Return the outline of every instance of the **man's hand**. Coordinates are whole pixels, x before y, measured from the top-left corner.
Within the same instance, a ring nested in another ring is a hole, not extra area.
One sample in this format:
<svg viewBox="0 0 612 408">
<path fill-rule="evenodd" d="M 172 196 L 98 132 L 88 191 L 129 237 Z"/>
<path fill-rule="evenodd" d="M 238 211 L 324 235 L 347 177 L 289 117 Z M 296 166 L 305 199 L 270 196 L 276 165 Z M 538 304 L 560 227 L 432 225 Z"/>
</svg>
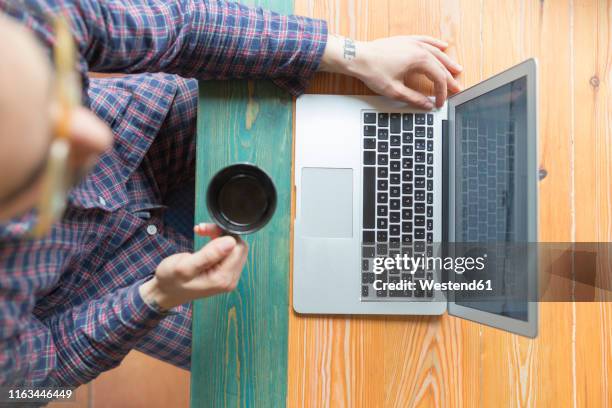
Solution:
<svg viewBox="0 0 612 408">
<path fill-rule="evenodd" d="M 200 224 L 193 228 L 198 235 L 213 238 L 210 242 L 195 253 L 181 253 L 170 256 L 163 260 L 156 269 L 154 277 L 140 286 L 140 293 L 144 301 L 149 304 L 156 304 L 161 308 L 166 310 L 196 299 L 234 290 L 238 283 L 242 270 L 247 258 L 248 248 L 247 244 L 230 236 L 220 236 L 221 230 L 213 224 Z"/>
<path fill-rule="evenodd" d="M 441 107 L 447 98 L 448 92 L 455 93 L 462 89 L 454 77 L 462 71 L 462 67 L 443 52 L 448 45 L 442 41 L 428 36 L 399 36 L 380 39 L 368 42 L 359 42 L 346 38 L 330 35 L 322 60 L 320 70 L 353 76 L 361 80 L 376 93 L 406 102 L 424 109 L 433 109 L 433 104 L 429 98 L 405 85 L 407 78 L 416 74 L 423 74 L 433 82 L 436 100 L 436 106 Z"/>
</svg>

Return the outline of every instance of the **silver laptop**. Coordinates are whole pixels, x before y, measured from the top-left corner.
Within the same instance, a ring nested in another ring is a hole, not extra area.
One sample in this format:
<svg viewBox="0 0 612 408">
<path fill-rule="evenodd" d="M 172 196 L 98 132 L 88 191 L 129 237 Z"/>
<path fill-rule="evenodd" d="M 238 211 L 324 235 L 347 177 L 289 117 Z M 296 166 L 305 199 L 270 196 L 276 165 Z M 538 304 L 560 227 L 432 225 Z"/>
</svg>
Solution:
<svg viewBox="0 0 612 408">
<path fill-rule="evenodd" d="M 439 315 L 447 310 L 451 314 L 528 336 L 535 337 L 537 329 L 537 304 L 529 300 L 506 302 L 498 292 L 494 302 L 479 302 L 415 285 L 410 289 L 390 290 L 391 283 L 441 280 L 441 270 L 421 268 L 410 273 L 394 267 L 377 268 L 376 259 L 396 256 L 400 252 L 436 256 L 446 242 L 537 242 L 537 144 L 536 63 L 532 58 L 451 97 L 440 110 L 422 111 L 381 96 L 304 95 L 296 101 L 295 171 L 296 213 L 294 232 L 293 305 L 296 312 L 310 314 L 372 314 Z M 529 267 L 513 274 L 514 285 L 528 291 L 537 290 L 536 259 L 528 259 Z"/>
</svg>

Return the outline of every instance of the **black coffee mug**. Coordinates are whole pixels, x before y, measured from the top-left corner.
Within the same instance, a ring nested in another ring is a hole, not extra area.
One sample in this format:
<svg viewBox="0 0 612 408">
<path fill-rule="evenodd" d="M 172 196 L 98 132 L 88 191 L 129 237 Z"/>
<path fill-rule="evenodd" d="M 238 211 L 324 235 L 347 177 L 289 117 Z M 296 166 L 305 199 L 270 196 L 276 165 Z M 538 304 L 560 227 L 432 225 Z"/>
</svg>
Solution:
<svg viewBox="0 0 612 408">
<path fill-rule="evenodd" d="M 264 227 L 272 217 L 276 208 L 277 196 L 275 187 L 270 177 L 261 169 L 249 163 L 239 163 L 223 168 L 212 178 L 208 187 L 206 199 L 209 214 L 213 221 L 228 234 L 242 235 L 252 233 Z"/>
</svg>

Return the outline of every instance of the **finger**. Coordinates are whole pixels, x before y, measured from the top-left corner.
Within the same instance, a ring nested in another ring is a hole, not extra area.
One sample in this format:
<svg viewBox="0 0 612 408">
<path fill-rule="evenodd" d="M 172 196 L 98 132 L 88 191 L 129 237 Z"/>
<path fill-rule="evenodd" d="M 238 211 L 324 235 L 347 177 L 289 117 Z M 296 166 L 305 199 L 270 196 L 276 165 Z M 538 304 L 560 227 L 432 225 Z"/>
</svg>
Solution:
<svg viewBox="0 0 612 408">
<path fill-rule="evenodd" d="M 458 81 L 449 74 L 447 76 L 447 86 L 449 91 L 454 94 L 455 93 L 462 91 L 462 87 Z"/>
<path fill-rule="evenodd" d="M 248 254 L 248 246 L 245 241 L 239 240 L 234 247 L 221 262 L 217 263 L 215 266 L 216 269 L 229 270 L 233 270 L 239 267 L 240 271 L 245 262 Z"/>
<path fill-rule="evenodd" d="M 247 259 L 248 251 L 248 246 L 244 241 L 240 240 L 233 249 L 223 260 L 190 281 L 187 285 L 194 290 L 208 290 L 212 287 L 222 291 L 232 290 L 236 287 Z"/>
<path fill-rule="evenodd" d="M 395 98 L 407 103 L 426 110 L 431 110 L 434 106 L 430 99 L 427 96 L 405 86 L 402 84 L 397 87 L 396 92 Z"/>
<path fill-rule="evenodd" d="M 245 241 L 240 241 L 223 261 L 218 265 L 222 268 L 226 268 L 234 272 L 234 276 L 239 276 L 246 262 L 248 254 L 248 247 Z"/>
<path fill-rule="evenodd" d="M 440 67 L 443 71 L 446 77 L 447 87 L 447 88 L 451 93 L 455 93 L 461 91 L 461 87 L 459 83 L 452 75 L 442 63 L 438 59 L 434 58 L 435 63 L 440 66 Z"/>
<path fill-rule="evenodd" d="M 439 49 L 429 44 L 425 43 L 424 42 L 423 46 L 436 57 L 451 74 L 455 75 L 459 73 L 463 70 L 462 66 L 453 60 L 446 54 Z"/>
<path fill-rule="evenodd" d="M 230 236 L 223 236 L 212 240 L 206 245 L 196 252 L 190 257 L 190 261 L 193 268 L 199 270 L 211 268 L 213 266 L 224 260 L 232 251 L 236 246 L 236 240 Z"/>
<path fill-rule="evenodd" d="M 432 54 L 428 53 L 429 57 L 422 64 L 419 70 L 422 73 L 432 81 L 434 85 L 434 92 L 436 100 L 436 106 L 441 107 L 445 102 L 447 95 L 447 78 L 445 70 Z"/>
<path fill-rule="evenodd" d="M 440 67 L 442 69 L 446 76 L 447 88 L 451 93 L 456 93 L 460 91 L 461 91 L 461 87 L 459 83 L 447 69 L 439 60 L 435 59 L 435 61 Z"/>
<path fill-rule="evenodd" d="M 443 50 L 447 48 L 448 48 L 449 44 L 448 43 L 444 41 L 430 36 L 422 35 L 416 35 L 414 36 L 410 36 L 414 39 L 423 43 L 431 45 L 439 49 Z"/>
<path fill-rule="evenodd" d="M 203 237 L 205 236 L 213 238 L 213 239 L 219 237 L 223 231 L 216 224 L 210 223 L 200 223 L 194 226 L 194 232 L 198 235 Z"/>
<path fill-rule="evenodd" d="M 446 75 L 447 87 L 448 91 L 452 93 L 456 93 L 460 91 L 461 91 L 461 87 L 459 83 L 442 63 L 439 59 L 435 59 L 436 64 L 438 64 L 445 74 Z"/>
</svg>

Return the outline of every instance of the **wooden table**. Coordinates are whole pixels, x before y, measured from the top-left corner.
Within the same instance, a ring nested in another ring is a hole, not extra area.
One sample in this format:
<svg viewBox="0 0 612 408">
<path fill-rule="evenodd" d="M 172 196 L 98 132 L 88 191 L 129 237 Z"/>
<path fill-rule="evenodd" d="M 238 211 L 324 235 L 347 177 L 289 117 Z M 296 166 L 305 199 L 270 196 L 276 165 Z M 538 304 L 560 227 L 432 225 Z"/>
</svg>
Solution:
<svg viewBox="0 0 612 408">
<path fill-rule="evenodd" d="M 198 221 L 206 218 L 202 197 L 209 175 L 224 164 L 242 160 L 255 161 L 273 174 L 280 193 L 280 207 L 272 225 L 252 238 L 249 263 L 236 293 L 199 302 L 195 307 L 192 376 L 192 406 L 324 407 L 503 406 L 612 406 L 612 304 L 541 303 L 539 333 L 535 341 L 445 315 L 440 317 L 302 317 L 292 312 L 290 297 L 290 223 L 292 106 L 289 97 L 266 83 L 234 82 L 219 84 L 202 84 L 198 151 Z M 609 21 L 612 5 L 606 1 L 379 0 L 296 0 L 294 12 L 328 20 L 330 31 L 362 40 L 402 34 L 430 34 L 450 42 L 449 52 L 465 67 L 461 80 L 465 87 L 473 84 L 532 55 L 539 60 L 540 165 L 548 170 L 548 177 L 540 183 L 540 241 L 612 241 L 612 118 L 610 70 L 612 52 Z M 308 91 L 314 93 L 368 93 L 364 86 L 351 79 L 319 74 Z M 284 12 L 292 12 L 292 4 L 277 0 L 257 3 Z"/>
</svg>

